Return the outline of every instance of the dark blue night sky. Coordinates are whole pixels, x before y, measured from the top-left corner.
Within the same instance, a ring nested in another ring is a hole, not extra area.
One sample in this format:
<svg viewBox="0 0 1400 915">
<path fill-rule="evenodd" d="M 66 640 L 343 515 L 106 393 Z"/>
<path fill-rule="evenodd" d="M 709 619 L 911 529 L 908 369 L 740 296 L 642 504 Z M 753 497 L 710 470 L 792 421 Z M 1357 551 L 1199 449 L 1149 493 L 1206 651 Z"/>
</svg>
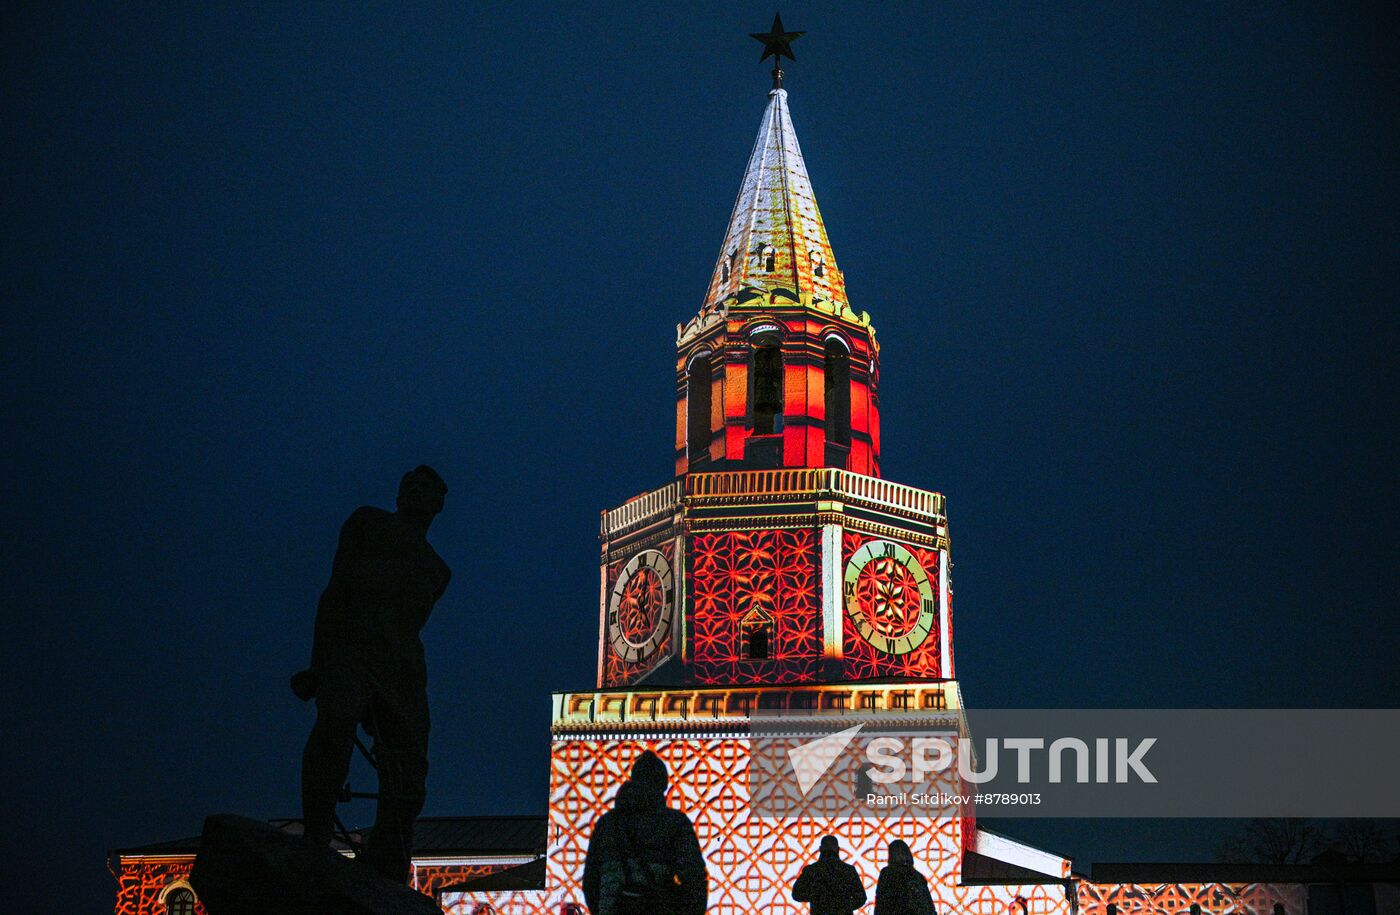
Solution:
<svg viewBox="0 0 1400 915">
<path fill-rule="evenodd" d="M 765 101 L 769 78 L 747 33 L 767 28 L 773 7 L 748 3 L 384 6 L 44 4 L 5 17 L 0 58 L 4 455 L 4 726 L 6 911 L 110 907 L 105 850 L 197 833 L 204 814 L 296 815 L 298 757 L 311 717 L 285 684 L 307 658 L 312 617 L 342 519 L 359 503 L 390 505 L 398 475 L 420 461 L 436 465 L 452 489 L 431 537 L 456 574 L 427 631 L 434 724 L 428 814 L 544 811 L 550 691 L 591 686 L 596 655 L 597 513 L 671 476 L 675 326 L 698 309 Z M 851 299 L 880 329 L 886 477 L 947 494 L 954 541 L 958 668 L 967 702 L 980 706 L 1396 706 L 1396 480 L 1400 274 L 1400 88 L 1394 15 L 1347 4 L 785 5 L 788 28 L 808 30 L 788 71 L 791 111 Z M 1207 858 L 1226 823 L 1023 822 L 1008 830 L 1081 860 Z"/>
</svg>

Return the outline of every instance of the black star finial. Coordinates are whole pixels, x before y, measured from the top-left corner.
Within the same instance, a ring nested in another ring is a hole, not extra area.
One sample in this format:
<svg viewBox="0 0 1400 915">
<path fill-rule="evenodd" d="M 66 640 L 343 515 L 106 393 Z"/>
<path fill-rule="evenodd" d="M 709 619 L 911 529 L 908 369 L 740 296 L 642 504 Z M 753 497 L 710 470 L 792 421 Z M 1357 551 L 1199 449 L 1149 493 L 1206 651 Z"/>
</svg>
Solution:
<svg viewBox="0 0 1400 915">
<path fill-rule="evenodd" d="M 775 89 L 781 88 L 783 72 L 781 68 L 781 61 L 784 56 L 795 61 L 791 46 L 792 42 L 803 36 L 806 32 L 785 32 L 780 14 L 776 13 L 769 33 L 754 33 L 749 36 L 763 43 L 764 50 L 760 60 L 765 60 L 771 56 L 775 59 L 773 75 Z"/>
</svg>

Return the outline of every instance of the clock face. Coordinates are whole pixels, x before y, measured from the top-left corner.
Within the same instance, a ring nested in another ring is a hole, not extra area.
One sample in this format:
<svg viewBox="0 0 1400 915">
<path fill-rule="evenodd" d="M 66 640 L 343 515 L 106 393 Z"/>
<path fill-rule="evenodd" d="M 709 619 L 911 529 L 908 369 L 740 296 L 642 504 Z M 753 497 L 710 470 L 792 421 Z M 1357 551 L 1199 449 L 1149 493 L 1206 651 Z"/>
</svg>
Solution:
<svg viewBox="0 0 1400 915">
<path fill-rule="evenodd" d="M 674 605 L 674 581 L 670 565 L 662 552 L 647 549 L 628 561 L 618 576 L 610 594 L 607 621 L 609 642 L 615 654 L 625 662 L 641 661 L 655 651 L 670 629 Z"/>
<path fill-rule="evenodd" d="M 928 638 L 935 625 L 937 604 L 933 587 L 926 572 L 915 557 L 901 545 L 888 541 L 870 541 L 855 552 L 846 566 L 844 576 L 846 611 L 860 635 L 876 649 L 890 655 L 903 655 L 917 648 Z"/>
</svg>

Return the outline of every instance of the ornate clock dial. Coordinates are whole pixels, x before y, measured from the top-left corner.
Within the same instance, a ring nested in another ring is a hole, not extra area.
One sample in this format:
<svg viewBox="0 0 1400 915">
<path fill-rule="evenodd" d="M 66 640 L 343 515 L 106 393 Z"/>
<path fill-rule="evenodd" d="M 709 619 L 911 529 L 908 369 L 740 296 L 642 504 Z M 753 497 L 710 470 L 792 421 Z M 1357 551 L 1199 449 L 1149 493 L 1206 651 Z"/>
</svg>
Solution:
<svg viewBox="0 0 1400 915">
<path fill-rule="evenodd" d="M 927 573 L 914 556 L 900 544 L 882 540 L 867 542 L 853 554 L 845 569 L 844 588 L 846 611 L 860 635 L 876 649 L 890 655 L 903 655 L 920 646 L 933 631 L 937 616 L 934 590 Z"/>
<path fill-rule="evenodd" d="M 674 581 L 670 564 L 661 552 L 648 549 L 631 558 L 620 572 L 610 593 L 607 620 L 608 639 L 614 653 L 625 662 L 642 660 L 654 653 L 670 629 L 674 606 Z"/>
</svg>

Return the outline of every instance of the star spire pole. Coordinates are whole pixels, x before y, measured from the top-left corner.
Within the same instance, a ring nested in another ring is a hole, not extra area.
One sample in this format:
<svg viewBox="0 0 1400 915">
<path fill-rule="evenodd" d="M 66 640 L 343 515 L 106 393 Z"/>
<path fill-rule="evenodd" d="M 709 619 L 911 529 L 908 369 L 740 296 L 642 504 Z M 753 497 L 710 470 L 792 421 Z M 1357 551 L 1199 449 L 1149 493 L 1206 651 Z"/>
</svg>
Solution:
<svg viewBox="0 0 1400 915">
<path fill-rule="evenodd" d="M 789 32 L 785 31 L 780 15 L 776 13 L 769 33 L 751 33 L 750 37 L 761 42 L 765 46 L 760 62 L 771 56 L 774 58 L 774 68 L 771 74 L 773 78 L 773 89 L 782 89 L 783 70 L 781 68 L 781 61 L 784 56 L 795 61 L 791 46 L 792 42 L 803 36 L 805 32 Z"/>
</svg>

